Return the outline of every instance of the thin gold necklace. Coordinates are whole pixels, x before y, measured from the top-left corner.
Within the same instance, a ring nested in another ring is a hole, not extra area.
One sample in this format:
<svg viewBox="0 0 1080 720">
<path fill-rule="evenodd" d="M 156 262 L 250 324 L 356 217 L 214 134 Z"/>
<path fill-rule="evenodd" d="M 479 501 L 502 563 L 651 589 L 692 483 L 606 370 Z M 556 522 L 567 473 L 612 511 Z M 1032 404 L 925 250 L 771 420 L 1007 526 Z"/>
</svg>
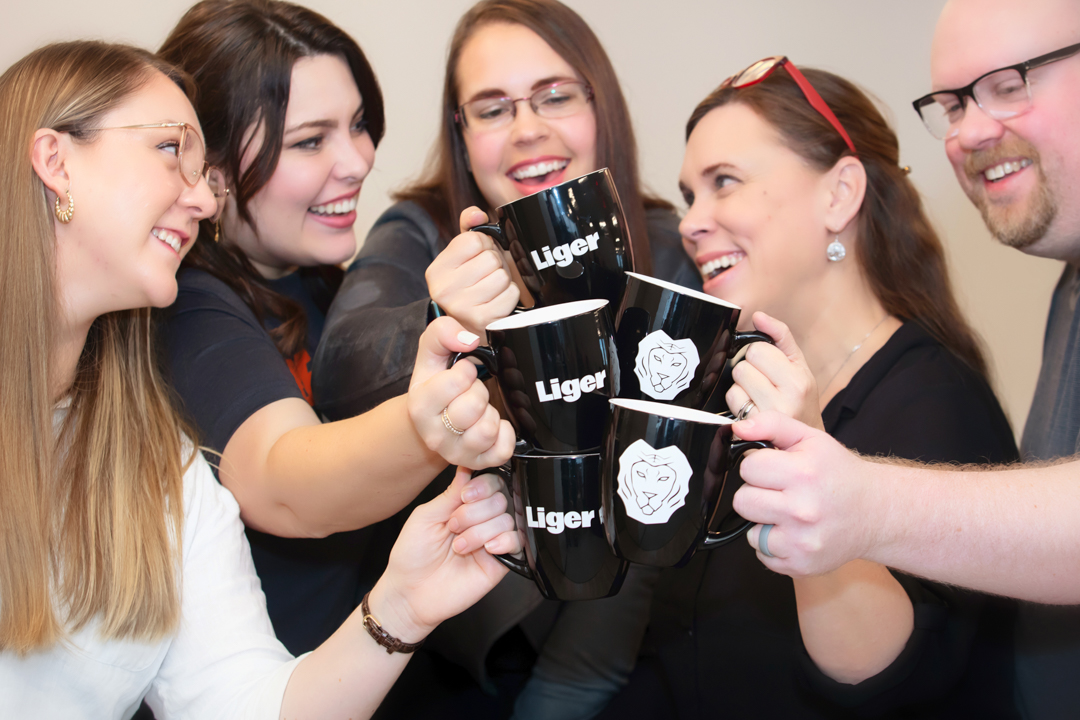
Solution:
<svg viewBox="0 0 1080 720">
<path fill-rule="evenodd" d="M 828 389 L 839 374 L 853 356 L 865 343 L 869 338 L 889 316 L 887 312 L 883 317 L 851 350 L 844 359 L 834 374 L 823 388 L 823 391 Z"/>
</svg>

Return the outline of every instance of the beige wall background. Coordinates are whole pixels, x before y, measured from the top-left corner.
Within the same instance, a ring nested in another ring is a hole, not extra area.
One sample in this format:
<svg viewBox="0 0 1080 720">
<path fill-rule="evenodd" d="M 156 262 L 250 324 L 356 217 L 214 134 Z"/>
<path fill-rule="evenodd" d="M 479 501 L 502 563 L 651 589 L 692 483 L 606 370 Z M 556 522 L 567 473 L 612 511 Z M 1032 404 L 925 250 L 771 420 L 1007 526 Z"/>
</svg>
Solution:
<svg viewBox="0 0 1080 720">
<path fill-rule="evenodd" d="M 785 53 L 801 66 L 816 66 L 845 75 L 878 96 L 898 131 L 903 156 L 947 245 L 960 301 L 990 349 L 997 390 L 1019 436 L 1026 417 L 1038 372 L 1044 321 L 1060 263 L 1028 257 L 1000 246 L 987 234 L 978 215 L 959 190 L 940 143 L 926 133 L 909 102 L 929 89 L 930 41 L 942 0 L 759 0 L 749 3 L 720 0 L 567 0 L 592 26 L 605 45 L 620 76 L 634 118 L 644 178 L 653 190 L 682 207 L 676 185 L 683 149 L 683 126 L 695 104 L 724 78 L 761 57 Z M 361 239 L 389 201 L 388 193 L 419 172 L 436 133 L 441 84 L 448 41 L 458 17 L 472 4 L 469 0 L 305 0 L 308 4 L 355 36 L 376 69 L 386 97 L 388 130 L 361 197 L 356 233 Z M 99 37 L 156 48 L 189 5 L 189 0 L 54 0 L 46 5 L 6 1 L 0 31 L 0 67 L 4 68 L 34 48 L 49 41 Z"/>
</svg>

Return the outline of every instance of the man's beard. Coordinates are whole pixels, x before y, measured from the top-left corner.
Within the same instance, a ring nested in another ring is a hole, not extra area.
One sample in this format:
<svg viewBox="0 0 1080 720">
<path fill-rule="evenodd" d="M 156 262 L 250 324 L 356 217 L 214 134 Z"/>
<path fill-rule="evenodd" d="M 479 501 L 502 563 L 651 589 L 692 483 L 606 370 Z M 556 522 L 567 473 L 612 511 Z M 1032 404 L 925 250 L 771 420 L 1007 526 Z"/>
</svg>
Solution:
<svg viewBox="0 0 1080 720">
<path fill-rule="evenodd" d="M 1057 214 L 1058 204 L 1044 173 L 1038 153 L 1029 143 L 1018 140 L 1006 146 L 999 146 L 991 150 L 974 152 L 965 159 L 965 172 L 971 185 L 966 194 L 980 212 L 988 229 L 1002 244 L 1022 250 L 1039 241 L 1046 233 Z M 983 174 L 975 171 L 975 167 L 990 167 L 1007 158 L 1019 157 L 1029 158 L 1033 163 L 1027 168 L 1036 172 L 1036 188 L 1026 207 L 1018 208 L 1008 205 L 997 205 L 988 200 L 986 193 L 982 192 Z"/>
</svg>

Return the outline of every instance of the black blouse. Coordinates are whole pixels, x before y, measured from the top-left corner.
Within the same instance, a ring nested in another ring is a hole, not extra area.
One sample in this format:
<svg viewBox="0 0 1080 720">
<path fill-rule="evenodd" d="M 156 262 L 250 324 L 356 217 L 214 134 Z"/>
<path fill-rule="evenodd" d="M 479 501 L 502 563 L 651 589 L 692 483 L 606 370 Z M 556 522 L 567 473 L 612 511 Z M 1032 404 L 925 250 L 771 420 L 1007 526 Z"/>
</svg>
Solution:
<svg viewBox="0 0 1080 720">
<path fill-rule="evenodd" d="M 609 710 L 621 717 L 840 718 L 867 716 L 893 718 L 1017 717 L 1012 699 L 1012 602 L 920 580 L 893 572 L 913 600 L 916 628 L 900 656 L 883 672 L 856 685 L 839 684 L 818 671 L 802 646 L 792 581 L 763 567 L 748 543 L 738 542 L 715 551 L 698 553 L 686 568 L 664 572 L 654 600 L 649 633 L 637 676 Z M 1009 424 L 988 384 L 915 323 L 903 324 L 822 412 L 826 430 L 845 445 L 865 455 L 890 455 L 929 462 L 1011 462 L 1019 457 Z"/>
</svg>

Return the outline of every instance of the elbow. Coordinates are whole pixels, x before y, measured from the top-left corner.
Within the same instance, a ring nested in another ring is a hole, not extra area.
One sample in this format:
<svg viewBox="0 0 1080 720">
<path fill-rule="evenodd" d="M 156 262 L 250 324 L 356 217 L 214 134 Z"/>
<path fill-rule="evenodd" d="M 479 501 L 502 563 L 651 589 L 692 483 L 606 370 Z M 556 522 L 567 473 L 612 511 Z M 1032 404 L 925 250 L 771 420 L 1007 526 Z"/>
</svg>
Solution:
<svg viewBox="0 0 1080 720">
<path fill-rule="evenodd" d="M 250 511 L 241 506 L 241 519 L 247 528 L 278 537 L 302 539 L 321 539 L 347 528 L 338 528 L 322 523 L 302 518 L 289 507 L 282 504 L 276 504 L 273 508 Z"/>
</svg>

